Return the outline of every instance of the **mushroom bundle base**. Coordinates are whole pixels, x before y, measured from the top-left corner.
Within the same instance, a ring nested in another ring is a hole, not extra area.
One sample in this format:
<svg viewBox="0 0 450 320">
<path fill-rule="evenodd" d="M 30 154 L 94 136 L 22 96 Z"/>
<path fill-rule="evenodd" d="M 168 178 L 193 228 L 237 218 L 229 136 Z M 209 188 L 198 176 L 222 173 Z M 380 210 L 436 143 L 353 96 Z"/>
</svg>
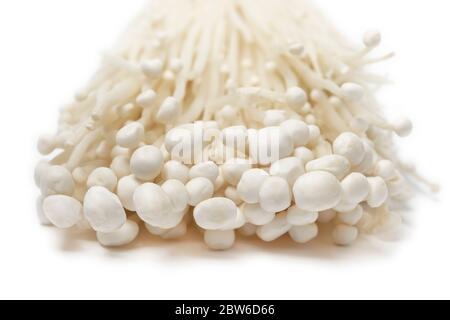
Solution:
<svg viewBox="0 0 450 320">
<path fill-rule="evenodd" d="M 368 71 L 367 66 L 390 58 L 393 54 L 377 55 L 373 52 L 382 40 L 377 31 L 367 31 L 359 48 L 349 44 L 321 14 L 305 0 L 164 0 L 149 2 L 118 42 L 103 58 L 102 64 L 89 82 L 76 93 L 73 101 L 62 109 L 56 133 L 39 138 L 38 150 L 46 158 L 37 165 L 34 178 L 41 192 L 38 202 L 38 212 L 42 223 L 64 229 L 81 228 L 95 233 L 100 244 L 107 247 L 123 246 L 134 242 L 140 230 L 165 239 L 183 239 L 190 227 L 202 233 L 207 247 L 214 250 L 231 249 L 238 234 L 270 242 L 287 235 L 295 242 L 303 244 L 314 240 L 321 230 L 320 224 L 332 224 L 331 238 L 338 245 L 350 245 L 362 234 L 371 234 L 400 225 L 402 217 L 392 209 L 408 199 L 410 190 L 406 181 L 414 179 L 436 188 L 397 158 L 392 136 L 407 137 L 413 128 L 409 119 L 385 120 L 373 95 L 385 79 Z"/>
</svg>

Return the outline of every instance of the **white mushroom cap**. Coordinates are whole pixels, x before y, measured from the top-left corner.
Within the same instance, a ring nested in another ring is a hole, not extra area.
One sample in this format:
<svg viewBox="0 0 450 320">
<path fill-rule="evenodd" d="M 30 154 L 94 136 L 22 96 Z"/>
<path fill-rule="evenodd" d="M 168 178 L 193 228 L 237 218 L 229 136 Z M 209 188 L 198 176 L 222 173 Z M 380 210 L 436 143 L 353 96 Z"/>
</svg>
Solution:
<svg viewBox="0 0 450 320">
<path fill-rule="evenodd" d="M 394 130 L 399 137 L 406 137 L 410 135 L 413 130 L 413 125 L 410 119 L 403 117 L 395 120 L 392 124 Z"/>
<path fill-rule="evenodd" d="M 364 34 L 363 41 L 364 43 L 367 48 L 374 48 L 378 46 L 381 42 L 382 39 L 381 34 L 378 30 L 369 30 Z"/>
<path fill-rule="evenodd" d="M 163 72 L 163 63 L 161 60 L 157 59 L 152 59 L 154 60 L 146 60 L 142 62 L 141 67 L 143 72 L 148 78 L 152 79 L 157 78 L 161 76 Z"/>
<path fill-rule="evenodd" d="M 395 197 L 400 196 L 405 193 L 408 189 L 406 185 L 406 182 L 404 177 L 399 174 L 398 175 L 394 180 L 391 180 L 387 183 L 388 187 L 389 194 L 391 197 Z"/>
<path fill-rule="evenodd" d="M 88 174 L 86 170 L 80 167 L 77 167 L 79 168 L 75 168 L 72 172 L 72 175 L 75 183 L 80 184 L 87 184 Z"/>
<path fill-rule="evenodd" d="M 226 198 L 211 198 L 197 205 L 194 210 L 194 218 L 198 226 L 206 230 L 220 230 L 236 221 L 238 214 L 238 209 L 234 202 Z"/>
<path fill-rule="evenodd" d="M 298 42 L 293 42 L 289 47 L 289 51 L 292 55 L 299 56 L 303 55 L 305 49 L 304 45 Z"/>
<path fill-rule="evenodd" d="M 319 158 L 332 155 L 333 153 L 331 144 L 327 141 L 325 139 L 321 138 L 315 145 L 314 149 L 313 150 L 316 157 Z"/>
<path fill-rule="evenodd" d="M 347 158 L 353 166 L 357 166 L 363 161 L 365 154 L 365 149 L 362 141 L 355 133 L 347 132 L 342 134 L 336 138 L 333 144 L 333 149 L 334 153 L 343 156 Z"/>
<path fill-rule="evenodd" d="M 185 184 L 189 181 L 190 177 L 188 176 L 190 175 L 189 168 L 180 162 L 178 161 L 172 160 L 165 163 L 162 172 L 162 177 L 164 180 L 168 180 L 173 179 L 178 180 Z"/>
<path fill-rule="evenodd" d="M 260 187 L 264 181 L 269 175 L 267 172 L 261 169 L 251 169 L 246 171 L 242 176 L 237 186 L 237 191 L 241 199 L 245 202 L 251 204 L 255 204 L 259 202 L 259 193 Z"/>
<path fill-rule="evenodd" d="M 125 156 L 129 157 L 130 155 L 130 151 L 128 148 L 124 148 L 118 145 L 116 145 L 112 148 L 110 156 L 113 158 L 120 156 Z"/>
<path fill-rule="evenodd" d="M 71 197 L 63 195 L 51 195 L 53 196 L 46 197 L 43 202 L 43 211 L 45 215 L 52 224 L 59 228 L 66 229 L 70 228 L 74 226 L 81 220 L 82 216 L 82 207 L 81 203 L 77 200 Z"/>
<path fill-rule="evenodd" d="M 289 106 L 290 107 L 297 111 L 299 111 L 306 103 L 308 99 L 306 92 L 301 88 L 297 87 L 292 87 L 287 90 L 286 95 L 287 102 Z"/>
<path fill-rule="evenodd" d="M 360 164 L 353 168 L 353 170 L 358 172 L 365 173 L 371 172 L 375 164 L 376 158 L 375 152 L 372 147 L 368 142 L 363 140 L 364 154 L 363 160 Z"/>
<path fill-rule="evenodd" d="M 219 167 L 219 175 L 218 177 L 214 183 L 214 187 L 215 191 L 218 191 L 223 188 L 225 184 L 225 179 L 224 181 L 223 175 Z"/>
<path fill-rule="evenodd" d="M 172 58 L 169 66 L 171 71 L 172 70 L 174 73 L 178 73 L 182 70 L 183 66 L 183 62 L 178 58 Z"/>
<path fill-rule="evenodd" d="M 148 232 L 152 235 L 157 236 L 161 236 L 168 232 L 168 231 L 172 229 L 165 229 L 157 227 L 155 227 L 146 223 L 145 222 L 145 227 Z"/>
<path fill-rule="evenodd" d="M 138 117 L 141 111 L 141 109 L 133 103 L 128 103 L 116 109 L 117 114 L 121 117 L 128 119 L 134 118 Z"/>
<path fill-rule="evenodd" d="M 173 97 L 169 97 L 164 100 L 164 101 L 160 107 L 159 111 L 157 113 L 156 118 L 158 122 L 165 124 L 175 123 L 176 122 L 181 111 L 181 107 L 178 101 Z"/>
<path fill-rule="evenodd" d="M 367 203 L 370 207 L 375 208 L 381 207 L 384 203 L 388 200 L 389 194 L 388 188 L 386 183 L 382 178 L 378 177 L 370 177 L 369 179 L 368 177 L 369 189 L 369 195 L 367 199 Z"/>
<path fill-rule="evenodd" d="M 113 158 L 111 165 L 111 168 L 117 177 L 119 179 L 123 177 L 127 176 L 131 174 L 130 164 L 130 160 L 129 156 L 124 155 L 120 155 L 118 156 Z"/>
<path fill-rule="evenodd" d="M 177 155 L 181 157 L 180 153 L 187 150 L 193 152 L 194 144 L 194 124 L 185 124 L 187 125 L 182 125 L 174 128 L 169 131 L 165 136 L 164 144 L 166 149 L 172 156 Z"/>
<path fill-rule="evenodd" d="M 43 202 L 45 198 L 43 196 L 39 196 L 36 200 L 36 204 L 37 216 L 41 225 L 46 226 L 51 226 L 52 224 L 52 223 L 46 216 L 43 209 Z"/>
<path fill-rule="evenodd" d="M 366 132 L 369 128 L 370 127 L 370 123 L 365 119 L 361 117 L 357 117 L 353 119 L 350 124 L 351 128 L 357 132 L 362 134 Z"/>
<path fill-rule="evenodd" d="M 304 165 L 313 160 L 314 160 L 315 157 L 313 152 L 309 149 L 305 147 L 300 147 L 294 150 L 294 156 L 301 160 L 303 165 Z"/>
<path fill-rule="evenodd" d="M 243 202 L 243 201 L 240 197 L 237 191 L 237 189 L 231 186 L 229 186 L 225 189 L 224 194 L 226 198 L 228 198 L 234 202 L 238 206 L 242 204 Z"/>
<path fill-rule="evenodd" d="M 262 165 L 268 165 L 276 161 L 291 156 L 294 150 L 294 142 L 290 135 L 279 127 L 267 127 L 257 131 L 253 135 L 249 129 L 249 152 L 252 159 Z"/>
<path fill-rule="evenodd" d="M 84 215 L 89 222 L 93 229 L 100 232 L 109 233 L 117 230 L 123 226 L 127 219 L 125 211 L 118 197 L 107 189 L 103 187 L 96 186 L 89 189 L 84 198 Z"/>
<path fill-rule="evenodd" d="M 292 139 L 294 143 L 294 147 L 298 147 L 303 146 L 307 144 L 310 138 L 310 132 L 307 124 L 300 120 L 292 119 L 291 119 L 281 123 L 281 129 L 287 133 Z"/>
<path fill-rule="evenodd" d="M 247 220 L 245 216 L 242 212 L 240 208 L 237 209 L 237 214 L 235 219 L 229 223 L 225 225 L 220 229 L 223 230 L 234 230 L 238 229 L 242 227 L 246 224 Z"/>
<path fill-rule="evenodd" d="M 251 169 L 252 166 L 249 160 L 236 158 L 238 159 L 229 159 L 223 164 L 221 168 L 223 176 L 226 182 L 235 187 L 239 182 L 242 176 L 246 171 Z"/>
<path fill-rule="evenodd" d="M 266 242 L 271 242 L 281 237 L 285 234 L 290 230 L 292 226 L 287 222 L 286 215 L 286 211 L 277 215 L 275 219 L 271 222 L 257 228 L 257 234 L 260 239 Z"/>
<path fill-rule="evenodd" d="M 169 229 L 178 225 L 183 218 L 185 212 L 177 212 L 173 207 L 171 199 L 161 187 L 152 183 L 146 183 L 137 188 L 134 194 L 134 202 L 137 214 L 143 221 L 153 226 L 165 229 Z"/>
<path fill-rule="evenodd" d="M 280 177 L 284 179 L 288 182 L 290 186 L 293 186 L 295 182 L 301 175 L 305 173 L 302 161 L 295 157 L 288 157 L 290 158 L 285 158 L 278 161 L 272 164 L 270 168 L 270 175 Z"/>
<path fill-rule="evenodd" d="M 156 93 L 152 90 L 147 90 L 139 95 L 137 99 L 137 104 L 140 106 L 145 109 L 148 108 L 152 107 L 155 103 L 157 99 L 157 97 Z"/>
<path fill-rule="evenodd" d="M 246 218 L 247 218 L 248 222 L 256 226 L 261 226 L 269 223 L 273 221 L 274 220 L 276 215 L 275 212 L 270 212 L 266 211 L 258 204 L 251 204 L 245 203 L 242 207 L 242 211 Z"/>
<path fill-rule="evenodd" d="M 71 173 L 65 168 L 61 166 L 50 166 L 44 170 L 40 179 L 41 184 L 40 187 L 43 195 L 51 195 L 60 194 L 65 195 L 72 196 L 75 190 L 75 184 Z"/>
<path fill-rule="evenodd" d="M 114 172 L 114 171 L 109 168 L 102 167 L 95 169 L 89 176 L 87 182 L 87 187 L 90 188 L 96 186 L 101 186 L 106 188 L 110 191 L 112 192 L 116 189 L 117 183 L 117 177 Z"/>
<path fill-rule="evenodd" d="M 260 204 L 263 209 L 270 212 L 280 212 L 290 207 L 292 200 L 292 195 L 291 188 L 286 180 L 280 177 L 269 177 L 264 180 L 261 186 L 259 193 Z"/>
<path fill-rule="evenodd" d="M 195 165 L 190 169 L 189 174 L 190 179 L 198 178 L 199 177 L 203 177 L 208 179 L 213 183 L 215 182 L 219 175 L 219 168 L 215 163 L 211 161 L 206 161 L 208 162 L 203 162 Z"/>
<path fill-rule="evenodd" d="M 225 121 L 230 122 L 232 122 L 238 116 L 239 110 L 235 107 L 230 105 L 226 105 L 218 112 L 217 116 Z"/>
<path fill-rule="evenodd" d="M 207 178 L 199 177 L 200 178 L 195 178 L 189 181 L 186 185 L 186 189 L 189 196 L 189 204 L 192 206 L 196 206 L 201 202 L 206 200 L 212 198 L 214 193 L 214 186 L 212 182 Z"/>
<path fill-rule="evenodd" d="M 368 179 L 363 175 L 359 173 L 352 173 L 342 180 L 341 184 L 343 191 L 342 195 L 342 199 L 339 205 L 335 209 L 342 212 L 351 211 L 360 203 L 366 200 L 369 194 L 369 186 Z"/>
<path fill-rule="evenodd" d="M 161 187 L 163 190 L 169 197 L 171 201 L 174 211 L 181 212 L 188 208 L 189 196 L 187 189 L 184 184 L 177 180 L 167 180 Z"/>
<path fill-rule="evenodd" d="M 131 158 L 130 163 L 131 172 L 139 179 L 145 181 L 151 181 L 157 177 L 161 173 L 164 163 L 163 155 L 160 149 L 154 146 L 147 146 L 139 148 L 135 151 Z"/>
<path fill-rule="evenodd" d="M 361 85 L 354 83 L 344 83 L 341 87 L 343 97 L 352 102 L 357 102 L 361 101 L 364 97 L 365 93 L 364 89 Z"/>
<path fill-rule="evenodd" d="M 289 234 L 292 240 L 298 243 L 303 244 L 310 242 L 312 240 L 318 236 L 319 232 L 319 230 L 317 224 L 313 223 L 305 225 L 295 226 L 294 226 L 289 230 Z"/>
<path fill-rule="evenodd" d="M 117 187 L 117 194 L 121 202 L 126 209 L 130 211 L 135 211 L 136 209 L 134 204 L 134 200 L 133 198 L 135 190 L 141 185 L 141 182 L 132 175 L 120 178 Z"/>
<path fill-rule="evenodd" d="M 321 171 L 317 171 L 308 173 L 300 177 L 294 185 L 293 191 L 297 207 L 306 211 L 317 212 L 324 211 L 333 208 L 341 201 L 342 195 L 342 188 L 335 176 L 327 172 Z"/>
<path fill-rule="evenodd" d="M 301 209 L 296 206 L 291 206 L 287 212 L 287 220 L 291 225 L 296 226 L 302 226 L 314 223 L 318 220 L 319 216 L 319 212 L 314 212 L 306 211 Z"/>
<path fill-rule="evenodd" d="M 56 140 L 54 135 L 43 135 L 41 136 L 40 136 L 37 144 L 38 150 L 40 154 L 45 156 L 50 154 L 55 150 L 56 146 Z"/>
<path fill-rule="evenodd" d="M 264 126 L 269 127 L 274 126 L 278 126 L 286 120 L 286 112 L 283 110 L 269 110 L 265 112 L 265 113 L 263 122 Z"/>
<path fill-rule="evenodd" d="M 52 165 L 48 162 L 44 160 L 42 160 L 36 165 L 34 173 L 34 178 L 36 186 L 39 188 L 41 187 L 42 180 L 43 180 L 46 174 L 46 170 L 50 168 L 51 166 Z"/>
<path fill-rule="evenodd" d="M 118 131 L 116 138 L 117 144 L 122 147 L 132 149 L 137 148 L 142 141 L 144 141 L 145 129 L 141 123 L 137 122 L 133 122 L 128 124 Z"/>
<path fill-rule="evenodd" d="M 321 132 L 319 127 L 315 125 L 310 125 L 308 126 L 309 132 L 309 144 L 312 145 L 316 144 L 321 136 Z"/>
<path fill-rule="evenodd" d="M 124 246 L 129 244 L 135 240 L 138 235 L 139 231 L 139 227 L 137 223 L 131 220 L 127 220 L 123 226 L 117 230 L 110 233 L 97 232 L 97 239 L 102 246 L 109 247 L 115 247 Z"/>
<path fill-rule="evenodd" d="M 334 175 L 339 180 L 343 178 L 350 172 L 351 168 L 350 162 L 348 161 L 346 157 L 339 155 L 327 155 L 329 156 L 324 156 L 312 161 L 308 162 L 306 165 L 306 172 L 321 171 L 325 171 L 330 173 Z"/>
<path fill-rule="evenodd" d="M 241 148 L 246 146 L 245 145 L 247 140 L 247 128 L 244 126 L 234 126 L 226 128 L 221 132 L 221 137 L 223 145 L 234 150 L 237 148 Z"/>
<path fill-rule="evenodd" d="M 395 166 L 393 162 L 389 160 L 380 160 L 376 165 L 374 170 L 374 174 L 381 177 L 382 178 L 387 181 L 394 179 L 396 176 L 396 170 Z"/>
</svg>

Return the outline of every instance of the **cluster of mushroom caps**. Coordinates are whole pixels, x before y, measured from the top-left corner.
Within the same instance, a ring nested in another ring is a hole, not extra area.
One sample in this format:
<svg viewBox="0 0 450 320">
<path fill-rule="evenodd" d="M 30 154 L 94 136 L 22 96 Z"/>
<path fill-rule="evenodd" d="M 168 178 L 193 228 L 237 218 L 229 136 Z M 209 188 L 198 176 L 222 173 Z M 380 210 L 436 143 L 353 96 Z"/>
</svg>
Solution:
<svg viewBox="0 0 450 320">
<path fill-rule="evenodd" d="M 389 198 L 403 195 L 404 180 L 391 161 L 382 159 L 377 155 L 368 139 L 364 139 L 352 132 L 341 133 L 331 144 L 323 138 L 318 127 L 297 119 L 287 119 L 282 111 L 270 110 L 265 113 L 264 121 L 265 127 L 258 129 L 247 128 L 242 125 L 222 129 L 217 121 L 199 122 L 177 126 L 167 132 L 160 146 L 145 144 L 145 127 L 138 122 L 130 122 L 118 131 L 110 167 L 96 167 L 88 176 L 79 168 L 71 172 L 66 167 L 42 162 L 36 170 L 36 180 L 42 191 L 39 206 L 43 220 L 60 228 L 70 228 L 81 225 L 96 231 L 98 240 L 103 246 L 117 246 L 129 244 L 137 237 L 139 229 L 137 217 L 145 223 L 145 228 L 152 234 L 168 240 L 185 236 L 189 224 L 193 224 L 204 233 L 204 240 L 209 248 L 219 250 L 230 249 L 234 244 L 236 230 L 246 236 L 256 235 L 264 241 L 273 241 L 288 233 L 295 242 L 306 243 L 319 236 L 319 223 L 335 223 L 332 238 L 337 245 L 349 245 L 357 239 L 360 229 L 367 231 L 376 226 L 372 212 L 382 210 L 382 219 L 400 219 L 386 210 Z M 171 115 L 157 121 L 175 121 L 179 112 L 176 101 L 169 97 L 159 109 L 161 114 L 166 105 L 171 105 Z M 292 100 L 293 92 L 304 92 L 299 88 L 293 88 L 286 94 L 291 104 L 298 103 L 303 105 L 307 102 L 299 96 Z M 196 137 L 200 137 L 200 153 L 196 149 Z M 149 93 L 145 93 L 137 99 L 141 102 Z"/>
<path fill-rule="evenodd" d="M 202 232 L 207 247 L 217 250 L 230 249 L 235 242 L 236 233 L 270 242 L 289 234 L 294 242 L 307 243 L 318 237 L 321 224 L 332 225 L 332 238 L 337 245 L 350 245 L 363 233 L 370 233 L 401 223 L 401 217 L 390 209 L 390 203 L 403 200 L 408 193 L 404 173 L 426 183 L 412 168 L 405 165 L 397 158 L 392 141 L 392 135 L 407 136 L 412 130 L 412 123 L 406 119 L 390 122 L 379 115 L 371 85 L 379 85 L 384 80 L 365 70 L 365 66 L 391 57 L 372 58 L 368 55 L 381 43 L 380 33 L 372 31 L 365 33 L 362 50 L 350 49 L 323 17 L 302 0 L 237 0 L 197 1 L 163 0 L 154 8 L 149 6 L 133 24 L 118 48 L 106 56 L 103 64 L 85 88 L 77 93 L 74 102 L 62 109 L 57 133 L 40 137 L 38 144 L 39 153 L 49 157 L 38 164 L 34 178 L 41 191 L 37 208 L 42 222 L 63 229 L 80 228 L 95 232 L 101 245 L 110 247 L 127 245 L 136 240 L 140 228 L 164 239 L 177 239 L 186 235 L 189 226 Z"/>
</svg>

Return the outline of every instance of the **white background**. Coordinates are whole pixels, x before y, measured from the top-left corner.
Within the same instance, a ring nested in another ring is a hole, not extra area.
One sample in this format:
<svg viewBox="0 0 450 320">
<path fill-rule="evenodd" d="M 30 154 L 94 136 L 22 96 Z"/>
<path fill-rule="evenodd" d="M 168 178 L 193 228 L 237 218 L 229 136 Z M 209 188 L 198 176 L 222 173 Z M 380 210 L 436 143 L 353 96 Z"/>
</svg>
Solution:
<svg viewBox="0 0 450 320">
<path fill-rule="evenodd" d="M 35 216 L 34 202 L 37 195 L 32 178 L 33 165 L 38 159 L 34 145 L 39 133 L 51 132 L 55 128 L 58 107 L 70 100 L 71 96 L 96 68 L 100 51 L 107 49 L 144 1 L 114 0 L 2 0 L 0 4 L 0 200 L 0 298 L 146 298 L 151 299 L 222 298 L 246 299 L 358 298 L 450 298 L 450 215 L 448 199 L 449 158 L 450 28 L 450 2 L 441 0 L 413 1 L 371 0 L 321 0 L 317 1 L 350 39 L 357 41 L 365 29 L 375 27 L 383 31 L 385 40 L 381 50 L 395 50 L 398 56 L 382 68 L 395 83 L 383 93 L 387 113 L 406 114 L 414 120 L 417 129 L 412 136 L 401 143 L 403 155 L 416 162 L 421 171 L 441 183 L 444 189 L 436 198 L 420 194 L 413 203 L 406 225 L 399 234 L 381 239 L 363 239 L 352 248 L 337 248 L 321 242 L 306 246 L 296 246 L 287 240 L 268 245 L 243 241 L 231 252 L 215 253 L 207 251 L 196 237 L 180 242 L 165 243 L 149 236 L 140 239 L 137 247 L 126 250 L 110 251 L 100 247 L 89 239 L 78 238 L 53 229 L 40 227 Z"/>
</svg>

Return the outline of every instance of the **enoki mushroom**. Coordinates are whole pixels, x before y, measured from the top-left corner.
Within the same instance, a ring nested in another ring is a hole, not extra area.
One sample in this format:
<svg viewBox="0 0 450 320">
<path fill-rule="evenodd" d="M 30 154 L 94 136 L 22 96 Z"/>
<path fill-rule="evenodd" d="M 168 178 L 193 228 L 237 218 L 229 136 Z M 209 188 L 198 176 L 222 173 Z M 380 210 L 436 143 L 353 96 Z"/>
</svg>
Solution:
<svg viewBox="0 0 450 320">
<path fill-rule="evenodd" d="M 373 93 L 384 79 L 368 71 L 366 66 L 390 58 L 392 53 L 377 58 L 373 52 L 382 40 L 377 31 L 366 32 L 360 49 L 355 49 L 342 38 L 322 15 L 303 0 L 165 0 L 148 4 L 113 49 L 104 56 L 102 65 L 86 86 L 76 93 L 74 101 L 62 110 L 57 133 L 39 138 L 38 149 L 47 158 L 37 165 L 35 179 L 42 194 L 37 204 L 42 223 L 65 229 L 80 228 L 97 233 L 98 242 L 105 246 L 120 246 L 132 243 L 143 226 L 150 234 L 167 239 L 182 239 L 190 226 L 203 234 L 206 245 L 211 249 L 222 250 L 232 248 L 238 231 L 243 237 L 257 236 L 264 241 L 273 241 L 287 234 L 297 243 L 307 243 L 318 236 L 320 224 L 332 224 L 332 238 L 337 245 L 350 245 L 360 234 L 377 232 L 401 224 L 401 216 L 391 209 L 394 204 L 406 201 L 410 193 L 405 177 L 409 177 L 436 188 L 397 158 L 392 135 L 407 136 L 413 128 L 408 119 L 388 121 L 381 115 Z"/>
</svg>

